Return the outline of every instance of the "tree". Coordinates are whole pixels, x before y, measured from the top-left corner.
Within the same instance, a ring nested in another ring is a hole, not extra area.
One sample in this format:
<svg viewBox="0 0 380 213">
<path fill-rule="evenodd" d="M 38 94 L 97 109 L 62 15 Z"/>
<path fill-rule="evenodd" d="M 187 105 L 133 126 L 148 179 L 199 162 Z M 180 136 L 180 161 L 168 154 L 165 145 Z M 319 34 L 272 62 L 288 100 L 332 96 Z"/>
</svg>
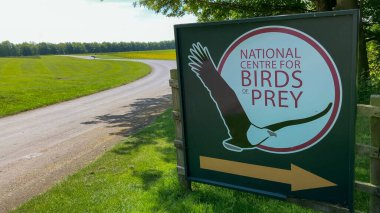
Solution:
<svg viewBox="0 0 380 213">
<path fill-rule="evenodd" d="M 25 42 L 20 45 L 20 52 L 21 56 L 28 56 L 37 55 L 37 49 L 35 44 L 31 43 L 30 43 Z"/>
<path fill-rule="evenodd" d="M 13 47 L 14 49 L 13 44 L 8 41 L 3 41 L 5 42 L 0 43 L 0 56 L 4 57 L 5 56 L 12 56 L 13 52 L 12 48 L 13 50 Z"/>
<path fill-rule="evenodd" d="M 45 55 L 50 53 L 50 50 L 48 44 L 44 42 L 37 44 L 38 53 L 42 55 Z"/>
<path fill-rule="evenodd" d="M 161 13 L 167 16 L 172 16 L 179 17 L 188 14 L 192 14 L 196 16 L 200 22 L 209 21 L 229 20 L 234 19 L 286 14 L 315 12 L 320 11 L 326 11 L 346 9 L 360 9 L 362 18 L 361 20 L 359 36 L 359 64 L 358 71 L 359 91 L 366 93 L 371 93 L 368 90 L 370 74 L 367 55 L 366 42 L 373 41 L 380 45 L 380 0 L 228 0 L 140 0 L 134 3 L 135 6 L 143 6 L 156 12 Z M 368 94 L 360 94 L 362 102 L 368 101 Z"/>
</svg>

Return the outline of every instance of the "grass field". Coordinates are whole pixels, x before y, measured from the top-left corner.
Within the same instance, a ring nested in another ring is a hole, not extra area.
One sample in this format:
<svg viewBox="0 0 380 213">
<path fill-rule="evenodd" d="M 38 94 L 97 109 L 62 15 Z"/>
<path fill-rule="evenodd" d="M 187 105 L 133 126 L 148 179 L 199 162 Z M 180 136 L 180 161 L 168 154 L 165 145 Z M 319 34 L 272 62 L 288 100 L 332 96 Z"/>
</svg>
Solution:
<svg viewBox="0 0 380 213">
<path fill-rule="evenodd" d="M 91 164 L 58 184 L 46 193 L 39 196 L 19 207 L 15 212 L 182 212 L 271 212 L 275 213 L 282 212 L 315 212 L 309 209 L 305 209 L 290 203 L 238 191 L 197 183 L 193 183 L 193 192 L 185 193 L 181 191 L 177 181 L 175 149 L 173 145 L 174 133 L 174 126 L 171 115 L 168 111 L 158 118 L 154 123 L 137 134 L 128 138 Z M 356 167 L 356 174 L 359 180 L 368 181 L 368 160 L 359 158 Z M 358 139 L 369 137 L 367 119 L 359 118 L 358 123 Z M 368 212 L 368 196 L 356 193 L 356 204 L 358 210 Z"/>
<path fill-rule="evenodd" d="M 138 59 L 151 59 L 170 60 L 174 60 L 176 59 L 176 55 L 175 50 L 155 50 L 151 51 L 140 51 L 128 52 L 108 53 L 100 54 L 96 54 L 96 57 L 104 59 L 119 58 Z"/>
<path fill-rule="evenodd" d="M 370 142 L 370 119 L 366 117 L 362 117 L 358 116 L 357 118 L 356 131 L 356 142 L 365 144 L 369 146 L 368 142 Z M 356 155 L 355 158 L 355 179 L 359 181 L 366 182 L 370 182 L 369 173 L 369 157 Z M 364 212 L 369 212 L 369 196 L 363 192 L 355 191 L 354 198 L 355 196 L 355 209 Z"/>
<path fill-rule="evenodd" d="M 32 109 L 94 93 L 103 90 L 122 85 L 140 78 L 146 75 L 150 72 L 150 67 L 144 64 L 132 62 L 118 61 L 86 60 L 59 56 L 43 56 L 45 57 L 17 58 L 0 58 L 0 117 L 23 111 Z"/>
</svg>

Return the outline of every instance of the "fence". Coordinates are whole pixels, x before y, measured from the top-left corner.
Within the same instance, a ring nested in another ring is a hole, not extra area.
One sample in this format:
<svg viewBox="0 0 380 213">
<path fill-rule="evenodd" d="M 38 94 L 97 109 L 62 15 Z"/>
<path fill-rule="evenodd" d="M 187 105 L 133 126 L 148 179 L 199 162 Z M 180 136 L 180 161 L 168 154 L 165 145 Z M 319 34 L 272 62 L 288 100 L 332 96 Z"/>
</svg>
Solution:
<svg viewBox="0 0 380 213">
<path fill-rule="evenodd" d="M 380 213 L 380 95 L 372 95 L 370 101 L 370 105 L 357 104 L 357 115 L 370 117 L 370 121 L 371 141 L 366 143 L 372 145 L 356 144 L 356 155 L 368 156 L 370 159 L 370 183 L 355 181 L 355 188 L 360 191 L 370 194 L 370 213 Z M 173 117 L 175 121 L 176 133 L 174 144 L 177 149 L 177 169 L 179 182 L 182 188 L 186 190 L 191 190 L 191 182 L 186 179 L 185 172 L 185 148 L 183 142 L 183 137 L 182 120 L 180 112 L 179 85 L 178 82 L 177 70 L 174 69 L 170 71 L 171 78 L 169 83 L 172 88 L 173 114 Z M 329 204 L 319 202 L 289 198 L 288 201 L 295 203 L 299 205 L 311 208 L 315 210 L 326 212 L 335 212 L 337 213 L 350 211 L 347 209 Z"/>
</svg>

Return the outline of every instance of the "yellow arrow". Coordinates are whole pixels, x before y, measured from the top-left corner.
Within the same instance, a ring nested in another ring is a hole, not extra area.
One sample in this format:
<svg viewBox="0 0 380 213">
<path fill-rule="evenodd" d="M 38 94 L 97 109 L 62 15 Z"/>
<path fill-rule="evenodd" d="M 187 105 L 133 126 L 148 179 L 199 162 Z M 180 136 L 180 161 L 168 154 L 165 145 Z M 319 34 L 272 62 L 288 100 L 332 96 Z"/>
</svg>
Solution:
<svg viewBox="0 0 380 213">
<path fill-rule="evenodd" d="M 336 186 L 336 184 L 303 169 L 291 163 L 291 169 L 289 170 L 281 169 L 250 164 L 226 160 L 202 156 L 200 156 L 200 168 L 210 170 L 243 176 L 271 181 L 288 184 L 292 185 L 291 186 L 291 191 L 294 191 L 310 189 L 326 187 Z"/>
</svg>

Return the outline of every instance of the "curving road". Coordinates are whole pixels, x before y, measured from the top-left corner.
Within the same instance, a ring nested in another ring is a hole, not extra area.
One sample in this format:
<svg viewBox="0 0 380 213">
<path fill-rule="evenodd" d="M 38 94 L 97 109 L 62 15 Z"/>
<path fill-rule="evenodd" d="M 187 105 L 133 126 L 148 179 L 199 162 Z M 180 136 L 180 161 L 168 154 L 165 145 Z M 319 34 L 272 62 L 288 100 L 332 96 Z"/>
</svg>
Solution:
<svg viewBox="0 0 380 213">
<path fill-rule="evenodd" d="M 125 137 L 151 121 L 154 115 L 159 114 L 170 105 L 169 70 L 175 68 L 175 61 L 145 60 L 136 60 L 152 66 L 152 73 L 142 79 L 120 87 L 73 100 L 7 117 L 0 119 L 0 212 L 5 212 L 19 205 L 34 196 L 46 190 L 62 178 L 86 165 L 110 147 Z"/>
</svg>

